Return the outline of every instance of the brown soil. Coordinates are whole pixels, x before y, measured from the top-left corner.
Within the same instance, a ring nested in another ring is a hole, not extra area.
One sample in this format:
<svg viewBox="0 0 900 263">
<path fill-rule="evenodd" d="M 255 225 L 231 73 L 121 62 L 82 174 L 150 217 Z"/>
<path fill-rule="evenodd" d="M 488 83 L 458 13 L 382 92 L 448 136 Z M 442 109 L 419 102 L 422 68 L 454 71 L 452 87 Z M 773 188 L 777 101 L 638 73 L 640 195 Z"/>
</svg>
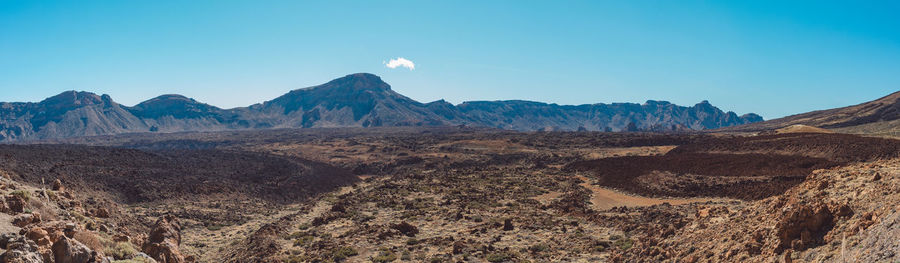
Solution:
<svg viewBox="0 0 900 263">
<path fill-rule="evenodd" d="M 635 156 L 610 158 L 572 163 L 566 168 L 575 171 L 586 171 L 600 185 L 643 195 L 656 196 L 701 197 L 725 197 L 749 200 L 758 199 L 781 193 L 792 186 L 802 182 L 803 178 L 815 169 L 828 168 L 838 164 L 824 159 L 798 156 L 790 156 L 767 154 L 715 154 L 671 152 L 661 156 Z M 646 176 L 661 172 L 669 172 L 662 173 L 665 180 L 660 179 L 649 181 L 640 180 L 641 176 Z M 728 181 L 703 179 L 725 177 L 733 180 Z"/>
<path fill-rule="evenodd" d="M 617 191 L 610 189 L 597 186 L 589 182 L 591 180 L 583 176 L 576 177 L 584 182 L 579 185 L 591 191 L 591 208 L 598 211 L 607 210 L 617 207 L 627 207 L 650 206 L 663 204 L 680 205 L 692 203 L 698 203 L 714 201 L 723 201 L 723 199 L 705 198 L 654 198 L 638 196 Z"/>
<path fill-rule="evenodd" d="M 775 133 L 779 134 L 792 133 L 835 133 L 829 130 L 811 126 L 796 124 L 798 125 L 793 125 L 783 128 L 775 130 Z"/>
<path fill-rule="evenodd" d="M 842 163 L 870 161 L 881 159 L 888 159 L 900 156 L 900 140 L 883 138 L 876 138 L 845 134 L 796 133 L 745 137 L 737 137 L 715 138 L 698 143 L 693 143 L 682 145 L 671 151 L 675 153 L 731 153 L 735 154 L 750 153 L 789 155 L 793 155 L 823 158 Z"/>
</svg>

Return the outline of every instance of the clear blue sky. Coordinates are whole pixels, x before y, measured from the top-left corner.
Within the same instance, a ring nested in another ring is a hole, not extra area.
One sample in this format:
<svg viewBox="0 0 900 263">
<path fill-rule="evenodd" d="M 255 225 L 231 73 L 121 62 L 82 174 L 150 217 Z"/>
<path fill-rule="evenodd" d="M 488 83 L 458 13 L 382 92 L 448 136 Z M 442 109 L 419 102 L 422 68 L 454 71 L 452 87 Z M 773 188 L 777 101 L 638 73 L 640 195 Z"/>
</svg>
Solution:
<svg viewBox="0 0 900 263">
<path fill-rule="evenodd" d="M 164 93 L 178 93 L 224 108 L 243 106 L 268 100 L 294 89 L 320 84 L 349 73 L 368 72 L 380 75 L 399 92 L 424 103 L 443 98 L 455 104 L 469 100 L 523 99 L 566 104 L 640 102 L 653 98 L 690 106 L 705 99 L 717 106 L 740 113 L 756 112 L 768 119 L 812 110 L 844 106 L 874 99 L 900 89 L 900 2 L 892 1 L 500 1 L 20 1 L 0 0 L 0 101 L 37 101 L 65 90 L 81 90 L 110 94 L 115 100 L 128 106 Z M 415 70 L 385 67 L 384 62 L 400 56 L 415 62 Z"/>
</svg>

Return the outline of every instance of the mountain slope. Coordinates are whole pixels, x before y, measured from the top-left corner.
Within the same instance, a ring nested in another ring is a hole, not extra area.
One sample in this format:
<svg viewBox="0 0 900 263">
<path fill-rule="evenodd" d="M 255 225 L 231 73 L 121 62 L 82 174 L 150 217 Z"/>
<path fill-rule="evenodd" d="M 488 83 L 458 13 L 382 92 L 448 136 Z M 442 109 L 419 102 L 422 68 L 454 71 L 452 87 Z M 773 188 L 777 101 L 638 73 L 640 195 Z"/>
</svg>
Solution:
<svg viewBox="0 0 900 263">
<path fill-rule="evenodd" d="M 739 116 L 732 112 L 724 112 L 705 101 L 690 107 L 679 106 L 663 101 L 649 101 L 645 104 L 625 103 L 580 105 L 574 106 L 525 101 L 473 101 L 455 105 L 442 100 L 424 104 L 397 93 L 377 75 L 358 73 L 339 78 L 318 86 L 294 90 L 275 99 L 247 107 L 222 109 L 179 95 L 163 95 L 130 107 L 119 105 L 106 95 L 101 96 L 87 92 L 68 91 L 38 103 L 0 103 L 0 141 L 33 140 L 140 132 L 212 131 L 241 129 L 338 127 L 423 126 L 467 125 L 526 131 L 543 130 L 657 131 L 679 131 L 712 129 L 761 121 L 761 117 L 754 114 Z"/>
<path fill-rule="evenodd" d="M 868 133 L 876 133 L 896 129 L 900 126 L 897 121 L 900 117 L 900 91 L 875 100 L 852 106 L 804 113 L 767 121 L 732 127 L 721 129 L 727 131 L 756 131 L 773 130 L 795 125 L 804 125 L 829 129 L 837 129 L 847 131 L 859 130 L 867 128 Z M 888 123 L 893 123 L 893 125 L 884 125 Z"/>
</svg>

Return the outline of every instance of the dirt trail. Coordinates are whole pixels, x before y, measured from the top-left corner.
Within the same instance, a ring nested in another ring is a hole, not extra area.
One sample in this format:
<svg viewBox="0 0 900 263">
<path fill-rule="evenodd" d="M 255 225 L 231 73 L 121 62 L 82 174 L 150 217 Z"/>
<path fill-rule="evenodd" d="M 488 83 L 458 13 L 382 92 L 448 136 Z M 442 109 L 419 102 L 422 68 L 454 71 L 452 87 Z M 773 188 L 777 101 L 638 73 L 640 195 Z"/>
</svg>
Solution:
<svg viewBox="0 0 900 263">
<path fill-rule="evenodd" d="M 639 206 L 649 206 L 666 203 L 673 205 L 678 205 L 698 202 L 717 201 L 724 200 L 719 198 L 654 198 L 631 195 L 598 186 L 592 184 L 590 179 L 581 175 L 575 176 L 584 182 L 579 184 L 592 192 L 591 201 L 593 210 L 606 210 L 615 207 L 626 206 L 630 207 Z"/>
</svg>

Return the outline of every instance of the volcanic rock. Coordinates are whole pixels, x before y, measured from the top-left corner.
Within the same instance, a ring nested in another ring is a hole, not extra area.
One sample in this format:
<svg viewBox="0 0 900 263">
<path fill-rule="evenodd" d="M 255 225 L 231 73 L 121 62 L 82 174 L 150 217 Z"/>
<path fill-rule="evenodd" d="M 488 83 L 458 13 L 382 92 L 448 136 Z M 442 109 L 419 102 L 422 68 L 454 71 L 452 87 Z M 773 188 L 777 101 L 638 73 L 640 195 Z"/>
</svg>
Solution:
<svg viewBox="0 0 900 263">
<path fill-rule="evenodd" d="M 186 262 L 185 258 L 180 252 L 178 248 L 181 241 L 181 226 L 176 217 L 170 215 L 166 215 L 157 220 L 154 227 L 151 232 L 147 242 L 143 247 L 143 251 L 159 262 L 162 263 L 181 263 Z"/>
</svg>

